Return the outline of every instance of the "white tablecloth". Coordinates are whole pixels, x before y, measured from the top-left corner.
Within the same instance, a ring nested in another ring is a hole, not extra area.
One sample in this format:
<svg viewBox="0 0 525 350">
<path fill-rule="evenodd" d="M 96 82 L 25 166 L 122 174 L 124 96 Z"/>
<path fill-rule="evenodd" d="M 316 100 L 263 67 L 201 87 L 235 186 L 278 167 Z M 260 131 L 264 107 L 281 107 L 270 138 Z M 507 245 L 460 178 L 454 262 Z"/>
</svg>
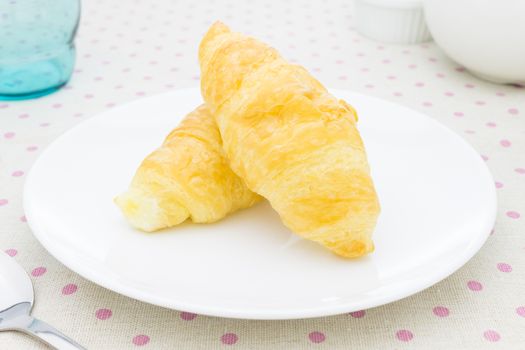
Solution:
<svg viewBox="0 0 525 350">
<path fill-rule="evenodd" d="M 446 57 L 432 42 L 411 47 L 380 44 L 360 36 L 354 29 L 351 1 L 241 1 L 85 0 L 77 42 L 78 58 L 75 73 L 69 85 L 57 93 L 40 99 L 16 102 L 0 102 L 0 248 L 10 254 L 32 275 L 36 296 L 34 315 L 51 323 L 91 349 L 149 348 L 154 349 L 205 349 L 227 347 L 258 349 L 324 348 L 329 349 L 525 349 L 525 88 L 495 85 L 478 80 Z M 477 149 L 493 173 L 498 190 L 499 208 L 495 230 L 479 253 L 459 271 L 435 286 L 399 302 L 365 311 L 325 318 L 284 321 L 248 321 L 208 317 L 165 309 L 133 300 L 102 288 L 73 273 L 50 256 L 34 238 L 25 221 L 21 203 L 24 179 L 33 162 L 50 142 L 66 130 L 100 112 L 135 99 L 179 88 L 199 85 L 197 46 L 205 30 L 215 19 L 221 19 L 235 30 L 254 35 L 278 48 L 284 56 L 305 66 L 327 86 L 354 90 L 393 101 L 427 113 L 462 136 Z M 44 347 L 22 334 L 0 333 L 0 349 L 30 349 Z"/>
</svg>

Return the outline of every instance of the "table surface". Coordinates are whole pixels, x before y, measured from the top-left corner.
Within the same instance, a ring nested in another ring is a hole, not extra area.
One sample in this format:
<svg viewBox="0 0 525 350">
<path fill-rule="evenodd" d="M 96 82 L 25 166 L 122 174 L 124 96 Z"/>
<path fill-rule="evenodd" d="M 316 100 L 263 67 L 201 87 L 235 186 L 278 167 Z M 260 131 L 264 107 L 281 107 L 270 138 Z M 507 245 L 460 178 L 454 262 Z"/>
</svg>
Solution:
<svg viewBox="0 0 525 350">
<path fill-rule="evenodd" d="M 226 347 L 288 349 L 292 348 L 417 349 L 516 349 L 525 347 L 525 171 L 525 88 L 497 85 L 478 80 L 448 58 L 433 42 L 409 46 L 387 45 L 368 40 L 355 31 L 351 1 L 233 1 L 207 0 L 203 1 L 137 0 L 125 2 L 114 0 L 85 0 L 77 43 L 78 53 L 76 69 L 71 82 L 58 93 L 39 99 L 17 102 L 0 102 L 0 248 L 12 256 L 31 274 L 36 294 L 34 315 L 52 324 L 91 349 L 120 349 L 140 347 L 155 349 L 205 349 Z M 32 235 L 25 221 L 22 205 L 24 179 L 32 164 L 47 145 L 66 130 L 100 112 L 135 99 L 179 88 L 198 86 L 197 46 L 205 30 L 215 19 L 220 19 L 236 30 L 256 36 L 278 48 L 285 57 L 306 67 L 327 86 L 350 89 L 396 102 L 426 113 L 464 137 L 483 156 L 495 179 L 499 203 L 497 222 L 493 233 L 479 253 L 459 271 L 431 288 L 398 302 L 368 310 L 324 318 L 283 321 L 251 321 L 217 318 L 165 309 L 127 298 L 98 286 L 73 273 L 48 254 Z M 20 333 L 0 333 L 0 347 L 7 349 L 39 349 L 45 347 Z"/>
</svg>

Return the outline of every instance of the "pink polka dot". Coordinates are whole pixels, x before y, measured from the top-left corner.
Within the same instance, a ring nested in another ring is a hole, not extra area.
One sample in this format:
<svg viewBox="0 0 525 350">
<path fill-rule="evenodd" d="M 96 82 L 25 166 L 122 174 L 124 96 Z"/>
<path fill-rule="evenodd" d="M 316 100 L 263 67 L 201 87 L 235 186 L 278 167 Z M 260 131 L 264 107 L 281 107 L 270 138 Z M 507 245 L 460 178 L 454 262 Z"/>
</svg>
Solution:
<svg viewBox="0 0 525 350">
<path fill-rule="evenodd" d="M 29 152 L 31 152 L 35 151 L 39 148 L 37 146 L 30 146 L 25 149 Z"/>
<path fill-rule="evenodd" d="M 496 95 L 501 97 L 506 95 L 504 94 L 506 93 L 501 92 L 497 92 Z"/>
<path fill-rule="evenodd" d="M 9 105 L 7 104 L 1 104 L 0 107 L 0 109 L 5 109 L 9 107 Z"/>
<path fill-rule="evenodd" d="M 62 107 L 62 104 L 56 104 L 52 105 L 52 108 L 58 109 Z"/>
<path fill-rule="evenodd" d="M 197 316 L 197 314 L 188 312 L 181 312 L 180 317 L 181 319 L 186 321 L 190 321 L 196 318 Z"/>
<path fill-rule="evenodd" d="M 309 336 L 310 341 L 314 343 L 321 343 L 325 341 L 326 337 L 324 333 L 316 331 L 309 333 L 308 338 Z"/>
<path fill-rule="evenodd" d="M 423 102 L 423 106 L 427 107 L 431 107 L 433 104 L 431 102 L 425 101 L 427 102 Z"/>
<path fill-rule="evenodd" d="M 23 217 L 20 217 L 20 221 L 23 222 L 27 222 L 27 220 L 25 216 L 21 216 Z"/>
<path fill-rule="evenodd" d="M 4 138 L 9 139 L 13 138 L 15 135 L 15 133 L 13 132 L 8 132 L 4 133 Z"/>
<path fill-rule="evenodd" d="M 422 87 L 426 85 L 422 82 L 418 82 L 416 83 L 415 84 L 416 87 Z"/>
<path fill-rule="evenodd" d="M 484 101 L 476 101 L 475 104 L 481 106 L 485 105 L 487 103 Z"/>
<path fill-rule="evenodd" d="M 236 334 L 232 333 L 225 333 L 225 334 L 221 336 L 221 342 L 226 345 L 232 345 L 238 342 L 238 337 Z"/>
<path fill-rule="evenodd" d="M 512 266 L 506 263 L 498 263 L 497 265 L 498 271 L 499 269 L 502 273 L 503 272 L 507 273 L 512 271 Z"/>
<path fill-rule="evenodd" d="M 465 84 L 466 89 L 467 88 L 471 88 L 469 89 L 476 87 L 472 84 Z"/>
<path fill-rule="evenodd" d="M 405 342 L 407 342 L 413 339 L 414 336 L 412 332 L 408 330 L 400 330 L 396 332 L 396 336 L 398 340 Z"/>
<path fill-rule="evenodd" d="M 525 169 L 523 168 L 517 168 L 515 169 L 514 170 L 514 171 L 520 174 L 525 174 Z"/>
<path fill-rule="evenodd" d="M 436 77 L 440 78 L 444 78 L 445 76 L 446 75 L 442 73 L 438 73 L 437 72 Z"/>
<path fill-rule="evenodd" d="M 515 219 L 519 219 L 521 215 L 519 215 L 521 214 L 515 211 L 507 211 L 506 214 L 509 218 Z"/>
<path fill-rule="evenodd" d="M 454 116 L 459 117 L 463 117 L 464 115 L 464 113 L 460 112 L 454 112 Z"/>
<path fill-rule="evenodd" d="M 505 140 L 502 140 L 501 139 L 500 144 L 502 147 L 506 147 L 506 148 L 511 146 L 511 142 L 509 140 L 503 139 Z"/>
<path fill-rule="evenodd" d="M 15 171 L 11 174 L 14 177 L 19 177 L 24 175 L 24 172 L 19 170 Z"/>
<path fill-rule="evenodd" d="M 468 280 L 467 287 L 472 291 L 480 291 L 483 289 L 483 285 L 480 282 L 473 280 L 469 281 Z"/>
<path fill-rule="evenodd" d="M 499 182 L 496 181 L 495 183 L 495 187 L 499 189 L 503 187 L 504 186 L 503 183 Z"/>
<path fill-rule="evenodd" d="M 481 157 L 484 161 L 488 161 L 489 160 L 488 156 L 484 155 L 481 155 Z"/>
<path fill-rule="evenodd" d="M 20 119 L 25 119 L 29 117 L 29 115 L 27 114 L 22 114 L 17 117 Z"/>
<path fill-rule="evenodd" d="M 433 308 L 433 312 L 436 316 L 441 317 L 448 317 L 450 312 L 448 308 L 441 306 L 437 306 Z"/>
<path fill-rule="evenodd" d="M 500 340 L 501 338 L 498 332 L 497 332 L 493 330 L 488 330 L 484 332 L 484 338 L 488 341 L 492 342 L 496 342 Z"/>
<path fill-rule="evenodd" d="M 10 256 L 13 257 L 17 255 L 18 251 L 15 249 L 8 249 L 4 251 L 6 252 L 5 253 Z"/>
<path fill-rule="evenodd" d="M 41 276 L 45 274 L 47 270 L 45 267 L 37 267 L 31 271 L 31 275 L 35 277 L 37 277 Z"/>
<path fill-rule="evenodd" d="M 444 94 L 449 97 L 451 97 L 455 95 L 453 92 L 445 92 Z"/>
<path fill-rule="evenodd" d="M 463 67 L 457 67 L 454 69 L 458 72 L 464 72 L 467 70 Z"/>
<path fill-rule="evenodd" d="M 62 294 L 65 295 L 70 295 L 76 292 L 78 288 L 76 284 L 66 284 L 62 289 Z"/>
<path fill-rule="evenodd" d="M 407 68 L 413 69 L 417 68 L 417 65 L 415 64 L 411 64 L 407 66 L 409 67 Z"/>
<path fill-rule="evenodd" d="M 350 316 L 352 316 L 354 318 L 362 318 L 364 317 L 366 313 L 365 310 L 358 310 L 360 311 L 350 312 Z"/>
<path fill-rule="evenodd" d="M 8 204 L 10 202 L 6 199 L 0 199 L 0 206 L 3 206 Z"/>
<path fill-rule="evenodd" d="M 98 309 L 95 314 L 97 319 L 101 320 L 105 320 L 109 319 L 112 315 L 112 311 L 110 309 L 106 309 L 104 308 L 102 309 Z"/>
<path fill-rule="evenodd" d="M 520 113 L 519 112 L 518 109 L 514 108 L 510 108 L 509 110 L 508 108 L 508 113 L 512 115 L 516 115 Z"/>
<path fill-rule="evenodd" d="M 141 334 L 134 337 L 132 341 L 134 345 L 138 346 L 142 346 L 148 344 L 150 340 L 150 338 L 146 335 Z"/>
<path fill-rule="evenodd" d="M 487 123 L 486 124 L 487 127 L 493 128 L 497 126 L 496 123 L 492 122 L 489 122 Z"/>
<path fill-rule="evenodd" d="M 521 306 L 517 308 L 516 309 L 516 313 L 520 316 L 525 318 L 525 306 Z"/>
</svg>

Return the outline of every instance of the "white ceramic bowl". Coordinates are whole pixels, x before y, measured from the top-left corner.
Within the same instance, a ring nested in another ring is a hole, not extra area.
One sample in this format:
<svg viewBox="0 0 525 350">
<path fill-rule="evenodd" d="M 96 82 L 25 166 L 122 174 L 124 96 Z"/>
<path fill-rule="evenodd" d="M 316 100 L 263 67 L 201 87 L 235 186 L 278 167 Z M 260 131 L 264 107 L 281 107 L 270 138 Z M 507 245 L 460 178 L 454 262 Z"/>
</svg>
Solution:
<svg viewBox="0 0 525 350">
<path fill-rule="evenodd" d="M 354 4 L 355 8 L 356 26 L 357 30 L 363 35 L 375 40 L 388 43 L 401 44 L 413 44 L 430 40 L 431 38 L 425 23 L 423 13 L 422 0 L 355 0 Z"/>
<path fill-rule="evenodd" d="M 475 75 L 487 80 L 498 83 L 508 83 L 525 84 L 525 0 L 507 0 L 503 1 L 489 0 L 424 0 L 424 10 L 427 24 L 436 43 L 453 59 L 465 67 Z"/>
</svg>

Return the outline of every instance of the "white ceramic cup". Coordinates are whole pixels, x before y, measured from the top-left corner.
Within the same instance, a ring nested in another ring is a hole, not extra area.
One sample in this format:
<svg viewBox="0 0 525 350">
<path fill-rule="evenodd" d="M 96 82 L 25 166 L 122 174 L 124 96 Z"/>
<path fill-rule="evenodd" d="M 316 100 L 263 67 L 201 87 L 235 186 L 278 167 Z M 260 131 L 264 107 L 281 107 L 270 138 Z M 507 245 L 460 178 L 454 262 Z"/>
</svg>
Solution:
<svg viewBox="0 0 525 350">
<path fill-rule="evenodd" d="M 453 59 L 465 67 L 475 75 L 487 80 L 498 83 L 506 83 L 525 84 L 525 0 L 424 0 L 424 11 L 427 24 L 432 35 L 437 44 Z"/>
<path fill-rule="evenodd" d="M 356 19 L 356 28 L 362 34 L 372 39 L 382 42 L 396 44 L 413 44 L 431 40 L 430 35 L 424 20 L 422 4 L 422 0 L 354 0 L 354 4 Z"/>
</svg>

